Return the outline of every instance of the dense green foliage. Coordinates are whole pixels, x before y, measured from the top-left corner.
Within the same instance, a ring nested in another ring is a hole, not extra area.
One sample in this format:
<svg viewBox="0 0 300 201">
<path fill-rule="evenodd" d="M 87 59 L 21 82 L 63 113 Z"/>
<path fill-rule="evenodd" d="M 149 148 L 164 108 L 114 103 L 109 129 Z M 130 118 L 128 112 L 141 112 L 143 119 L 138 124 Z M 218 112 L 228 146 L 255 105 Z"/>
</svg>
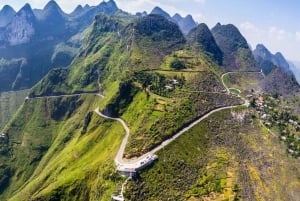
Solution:
<svg viewBox="0 0 300 201">
<path fill-rule="evenodd" d="M 195 47 L 200 50 L 209 55 L 214 61 L 220 65 L 222 65 L 223 59 L 223 54 L 222 52 L 216 43 L 214 38 L 212 34 L 206 24 L 202 23 L 195 28 L 191 30 L 187 36 L 187 40 L 189 44 L 193 47 Z"/>
<path fill-rule="evenodd" d="M 276 93 L 281 95 L 288 94 L 293 94 L 300 91 L 300 86 L 297 81 L 293 74 L 292 76 L 286 72 L 283 72 L 280 68 L 276 67 L 275 67 L 266 78 L 267 79 L 262 80 L 262 84 L 261 85 L 264 92 L 271 94 L 276 94 Z M 277 81 L 280 80 L 280 82 Z"/>
<path fill-rule="evenodd" d="M 5 125 L 16 112 L 20 106 L 21 106 L 24 101 L 25 97 L 26 97 L 28 92 L 27 90 L 22 90 L 24 91 L 9 92 L 5 92 L 0 94 L 0 109 L 1 113 L 0 120 L 0 131 L 3 129 Z"/>
<path fill-rule="evenodd" d="M 159 159 L 152 167 L 141 173 L 139 177 L 133 180 L 127 185 L 126 196 L 129 200 L 197 200 L 246 200 L 275 199 L 294 199 L 300 194 L 296 192 L 299 187 L 299 183 L 296 175 L 299 174 L 299 170 L 292 168 L 298 166 L 295 161 L 285 158 L 285 152 L 279 149 L 280 145 L 277 143 L 270 145 L 270 143 L 278 140 L 268 134 L 268 138 L 262 137 L 260 129 L 256 120 L 251 118 L 251 112 L 243 109 L 235 109 L 216 113 L 187 132 L 177 140 L 167 147 L 158 153 Z M 287 195 L 282 195 L 286 193 L 280 186 L 285 186 L 291 194 Z M 278 157 L 286 162 L 281 166 Z M 267 168 L 270 171 L 260 171 Z M 289 172 L 287 176 L 283 171 Z M 265 149 L 259 149 L 260 146 Z M 273 175 L 276 170 L 276 176 Z"/>
<path fill-rule="evenodd" d="M 127 48 L 131 50 L 130 64 L 132 69 L 139 69 L 137 70 L 158 68 L 165 56 L 166 56 L 179 49 L 183 48 L 185 41 L 184 37 L 177 25 L 169 21 L 163 17 L 158 15 L 148 15 L 148 16 L 140 18 L 134 21 L 134 23 L 128 25 L 125 34 L 128 36 L 127 41 Z"/>
<path fill-rule="evenodd" d="M 224 54 L 223 64 L 226 71 L 259 71 L 257 64 L 251 51 L 246 40 L 235 26 L 231 24 L 226 25 L 222 25 L 218 23 L 212 30 L 213 35 L 218 45 Z"/>
<path fill-rule="evenodd" d="M 186 42 L 177 25 L 160 16 L 152 15 L 132 20 L 119 13 L 123 17 L 98 15 L 86 34 L 83 47 L 69 68 L 57 68 L 50 71 L 30 92 L 30 96 L 5 128 L 0 138 L 0 184 L 2 191 L 0 199 L 16 201 L 22 200 L 43 201 L 64 200 L 68 201 L 75 200 L 108 201 L 113 191 L 119 191 L 125 179 L 115 172 L 114 159 L 125 133 L 121 124 L 117 121 L 102 118 L 93 111 L 97 108 L 108 115 L 122 118 L 128 125 L 130 132 L 129 140 L 125 151 L 125 158 L 140 156 L 171 137 L 190 123 L 217 108 L 243 104 L 243 100 L 235 95 L 227 94 L 221 79 L 222 70 L 215 60 L 207 41 L 201 40 L 198 45 L 203 46 L 201 50 Z M 240 106 L 233 109 L 215 113 L 184 134 L 158 153 L 159 157 L 155 164 L 126 185 L 126 198 L 132 200 L 199 200 L 204 199 L 235 200 L 270 200 L 287 198 L 292 201 L 299 193 L 298 167 L 296 159 L 287 158 L 276 137 L 272 136 L 264 126 L 260 127 L 253 110 Z M 252 57 L 248 57 L 248 50 L 241 39 L 241 44 L 227 44 L 234 47 L 234 58 L 238 59 L 238 70 L 251 70 Z M 242 79 L 255 83 L 257 77 L 249 77 L 241 74 L 241 79 L 225 76 L 225 84 L 239 85 Z M 58 49 L 72 50 L 62 45 Z M 241 85 L 242 96 L 246 86 Z M 235 86 L 231 91 L 238 91 L 239 87 Z M 230 32 L 240 37 L 236 31 Z M 71 96 L 53 96 L 62 94 Z M 99 90 L 103 96 L 99 97 Z M 109 0 L 108 4 L 115 3 Z"/>
<path fill-rule="evenodd" d="M 229 97 L 225 94 L 190 93 L 180 93 L 173 97 L 173 101 L 159 109 L 160 110 L 155 109 L 155 103 L 157 100 L 149 98 L 146 105 L 145 103 L 141 104 L 145 100 L 141 99 L 134 102 L 135 105 L 140 105 L 145 108 L 144 110 L 146 114 L 149 113 L 154 116 L 149 120 L 148 115 L 144 116 L 131 116 L 130 121 L 137 121 L 137 117 L 141 122 L 145 122 L 143 126 L 139 126 L 132 134 L 130 138 L 129 144 L 126 150 L 126 156 L 130 158 L 130 157 L 139 155 L 148 151 L 165 140 L 169 138 L 180 129 L 199 117 L 207 113 L 213 109 L 230 105 L 235 105 L 240 104 L 240 101 L 234 97 Z M 135 113 L 128 108 L 128 112 Z M 149 111 L 149 105 L 151 109 Z"/>
<path fill-rule="evenodd" d="M 128 81 L 124 83 L 120 83 L 118 93 L 112 98 L 110 102 L 106 107 L 104 111 L 104 112 L 110 116 L 117 117 L 121 116 L 124 112 L 128 106 L 132 101 L 134 96 L 135 96 L 139 89 L 135 86 L 133 84 L 131 81 Z"/>
</svg>

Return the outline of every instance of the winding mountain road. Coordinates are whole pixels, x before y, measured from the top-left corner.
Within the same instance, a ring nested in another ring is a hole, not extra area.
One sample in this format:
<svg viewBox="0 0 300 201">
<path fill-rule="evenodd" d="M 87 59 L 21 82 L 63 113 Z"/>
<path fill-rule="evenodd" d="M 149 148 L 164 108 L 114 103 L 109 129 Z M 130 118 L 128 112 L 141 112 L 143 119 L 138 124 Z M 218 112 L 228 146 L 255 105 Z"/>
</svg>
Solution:
<svg viewBox="0 0 300 201">
<path fill-rule="evenodd" d="M 244 104 L 236 105 L 232 106 L 228 106 L 217 108 L 200 117 L 182 129 L 171 137 L 171 138 L 164 141 L 158 146 L 147 153 L 137 158 L 131 159 L 125 159 L 123 158 L 126 146 L 127 145 L 130 133 L 130 130 L 125 121 L 120 118 L 115 118 L 107 116 L 100 112 L 99 108 L 96 108 L 94 111 L 96 114 L 106 119 L 114 120 L 120 122 L 123 127 L 125 131 L 125 135 L 123 139 L 117 154 L 114 160 L 116 164 L 117 168 L 121 168 L 129 170 L 137 170 L 143 166 L 142 164 L 149 162 L 149 160 L 155 160 L 156 158 L 153 159 L 154 154 L 168 145 L 179 137 L 186 132 L 202 121 L 207 118 L 211 115 L 219 111 L 235 108 L 243 105 L 248 106 L 248 100 L 240 96 L 238 96 L 244 100 Z M 38 97 L 26 97 L 26 101 L 28 99 L 56 98 L 63 97 L 70 97 L 84 95 L 96 95 L 103 98 L 103 94 L 100 92 L 98 93 L 79 93 L 67 95 L 48 96 Z M 227 94 L 230 94 L 230 90 L 226 85 L 224 81 L 224 76 L 225 76 L 231 73 L 238 73 L 236 72 L 226 72 L 221 77 L 223 86 L 226 88 Z M 120 200 L 124 200 L 123 194 L 128 178 L 122 185 L 121 195 L 119 195 L 117 201 L 120 197 Z M 99 88 L 100 84 L 98 80 Z M 212 93 L 218 93 L 217 91 Z"/>
<path fill-rule="evenodd" d="M 93 92 L 89 93 L 87 92 L 85 93 L 76 93 L 72 94 L 58 95 L 43 96 L 31 97 L 28 96 L 24 99 L 27 100 L 37 99 L 52 98 L 68 97 L 74 97 L 84 95 L 95 95 L 103 98 L 104 96 L 100 93 L 91 93 Z"/>
<path fill-rule="evenodd" d="M 247 100 L 241 97 L 244 101 L 244 104 L 235 105 L 231 106 L 227 106 L 214 109 L 209 112 L 191 123 L 187 126 L 182 129 L 174 135 L 171 138 L 164 141 L 159 145 L 155 148 L 148 152 L 137 158 L 124 160 L 123 156 L 124 156 L 125 149 L 128 142 L 129 137 L 130 133 L 130 130 L 125 121 L 120 118 L 113 118 L 105 115 L 99 111 L 99 108 L 95 109 L 95 112 L 100 116 L 104 118 L 113 120 L 118 121 L 121 123 L 125 131 L 125 135 L 122 141 L 121 145 L 115 158 L 115 162 L 117 167 L 124 167 L 124 168 L 129 170 L 134 169 L 138 169 L 141 165 L 142 162 L 148 160 L 146 159 L 152 156 L 157 152 L 165 147 L 175 140 L 183 134 L 208 117 L 213 114 L 219 111 L 235 108 L 243 105 L 247 106 L 249 105 Z M 230 73 L 235 73 L 233 72 L 227 72 L 221 76 L 222 82 L 227 91 L 228 94 L 230 94 L 230 90 L 229 89 L 225 84 L 224 80 L 224 76 Z"/>
<path fill-rule="evenodd" d="M 262 74 L 264 78 L 265 76 L 262 71 L 262 70 L 260 71 L 230 71 L 223 74 L 222 74 L 221 78 L 223 86 L 226 88 L 227 92 L 227 94 L 230 94 L 230 88 L 227 87 L 224 81 L 224 76 L 231 74 L 240 73 L 255 73 Z"/>
<path fill-rule="evenodd" d="M 159 145 L 157 147 L 137 158 L 129 159 L 125 159 L 123 158 L 126 146 L 127 145 L 130 133 L 130 130 L 125 121 L 120 118 L 115 118 L 107 116 L 100 112 L 99 107 L 94 110 L 96 114 L 104 118 L 117 121 L 121 123 L 125 131 L 125 135 L 123 139 L 115 159 L 114 159 L 117 167 L 125 167 L 128 169 L 136 169 L 140 167 L 142 163 L 152 156 L 157 152 L 165 147 L 196 125 L 214 113 L 222 110 L 235 108 L 242 105 L 249 106 L 248 101 L 242 97 L 239 97 L 244 100 L 244 104 L 231 106 L 227 106 L 214 109 L 209 112 L 201 117 L 197 119 L 181 130 L 172 136 L 171 138 L 164 141 Z M 103 94 L 100 92 L 98 93 L 80 93 L 65 95 L 42 96 L 40 97 L 26 97 L 26 99 L 35 99 L 52 98 L 67 97 L 71 97 L 83 95 L 96 95 L 103 98 Z M 239 73 L 237 72 L 226 72 L 221 77 L 223 86 L 225 87 L 228 94 L 230 94 L 230 90 L 226 85 L 224 81 L 224 76 L 225 76 L 231 73 Z M 257 73 L 259 72 L 254 72 Z"/>
</svg>

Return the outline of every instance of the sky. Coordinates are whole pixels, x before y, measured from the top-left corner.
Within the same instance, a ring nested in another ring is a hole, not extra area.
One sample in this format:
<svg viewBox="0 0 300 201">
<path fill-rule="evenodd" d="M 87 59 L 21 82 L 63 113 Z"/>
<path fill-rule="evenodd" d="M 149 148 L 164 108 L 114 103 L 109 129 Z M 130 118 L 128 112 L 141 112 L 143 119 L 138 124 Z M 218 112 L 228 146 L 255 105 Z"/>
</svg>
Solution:
<svg viewBox="0 0 300 201">
<path fill-rule="evenodd" d="M 218 21 L 222 24 L 233 24 L 238 27 L 252 48 L 254 49 L 257 43 L 263 43 L 272 53 L 281 52 L 289 60 L 296 61 L 300 61 L 300 1 L 298 0 L 115 0 L 119 8 L 133 14 L 139 11 L 145 11 L 150 12 L 155 6 L 159 6 L 171 15 L 178 13 L 184 16 L 190 13 L 198 23 L 205 23 L 212 28 Z M 0 7 L 9 4 L 17 11 L 26 3 L 30 3 L 33 8 L 43 8 L 49 0 L 12 0 L 6 1 L 0 0 Z M 92 5 L 98 5 L 103 0 L 55 0 L 65 12 L 69 13 L 79 4 L 83 5 L 87 4 Z"/>
</svg>

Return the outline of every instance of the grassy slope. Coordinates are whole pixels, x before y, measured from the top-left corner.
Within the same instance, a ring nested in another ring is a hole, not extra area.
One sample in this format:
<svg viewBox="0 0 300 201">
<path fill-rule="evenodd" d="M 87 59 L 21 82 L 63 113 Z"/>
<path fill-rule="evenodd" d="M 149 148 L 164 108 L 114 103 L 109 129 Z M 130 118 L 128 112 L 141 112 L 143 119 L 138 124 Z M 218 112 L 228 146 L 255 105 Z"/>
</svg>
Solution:
<svg viewBox="0 0 300 201">
<path fill-rule="evenodd" d="M 220 71 L 217 66 L 203 57 L 188 51 L 179 51 L 177 47 L 182 47 L 181 42 L 166 52 L 166 48 L 175 42 L 166 42 L 160 51 L 150 43 L 151 37 L 141 34 L 137 41 L 130 35 L 120 37 L 116 31 L 110 30 L 113 26 L 101 22 L 109 19 L 100 17 L 100 26 L 95 28 L 95 35 L 91 34 L 91 41 L 74 62 L 70 70 L 57 70 L 52 72 L 34 88 L 34 95 L 61 93 L 73 93 L 77 91 L 98 91 L 98 77 L 106 97 L 100 101 L 99 97 L 92 96 L 52 99 L 28 100 L 21 109 L 8 129 L 11 146 L 5 150 L 12 153 L 0 158 L 2 163 L 11 165 L 12 169 L 11 186 L 2 194 L 2 198 L 13 196 L 11 200 L 25 200 L 31 198 L 36 201 L 41 200 L 108 200 L 110 195 L 122 180 L 114 171 L 113 160 L 122 138 L 124 130 L 118 123 L 105 120 L 93 114 L 85 132 L 82 132 L 88 113 L 98 106 L 104 111 L 108 104 L 118 102 L 116 112 L 124 111 L 122 116 L 131 129 L 130 141 L 126 151 L 130 155 L 137 155 L 159 143 L 185 124 L 217 106 L 237 104 L 238 100 L 225 94 L 190 93 L 180 91 L 180 86 L 171 92 L 165 92 L 165 83 L 151 92 L 152 83 L 144 88 L 142 83 L 134 77 L 134 70 L 156 69 L 160 67 L 169 70 L 168 59 L 175 56 L 170 53 L 176 51 L 180 61 L 186 64 L 190 71 L 201 71 L 194 77 L 195 72 L 183 73 L 185 78 L 184 89 L 218 91 L 223 89 L 219 79 Z M 274 143 L 262 138 L 255 121 L 238 121 L 239 114 L 232 117 L 230 112 L 220 112 L 201 124 L 159 153 L 159 160 L 152 169 L 145 171 L 137 183 L 130 183 L 129 197 L 133 200 L 167 200 L 168 195 L 174 200 L 187 199 L 196 200 L 201 196 L 214 192 L 211 196 L 234 198 L 240 196 L 254 198 L 262 195 L 255 195 L 252 186 L 264 184 L 267 177 L 275 178 L 264 170 L 268 165 L 249 160 L 258 155 L 266 157 L 262 161 L 270 160 L 277 163 L 269 149 Z M 292 160 L 285 158 L 284 154 L 278 151 L 275 156 L 282 155 L 282 160 L 292 164 L 287 170 L 281 169 L 281 164 L 275 164 L 274 168 L 280 169 L 283 183 L 291 189 L 297 189 L 299 184 L 290 177 L 297 174 L 289 168 L 297 167 Z M 125 80 L 131 83 L 139 89 L 131 102 L 127 103 L 118 92 L 120 85 Z M 173 77 L 175 72 L 156 71 L 166 77 L 165 81 Z M 269 193 L 281 197 L 280 191 L 276 191 L 267 183 Z M 266 149 L 257 148 L 263 139 Z M 285 181 L 292 181 L 291 186 Z M 103 33 L 106 28 L 111 31 Z M 163 92 L 160 96 L 156 92 Z"/>
<path fill-rule="evenodd" d="M 249 92 L 253 89 L 255 91 L 260 91 L 261 89 L 259 85 L 260 81 L 263 79 L 264 79 L 262 74 L 258 73 L 250 73 L 240 72 L 242 73 L 237 72 L 235 73 L 231 73 L 227 75 L 224 77 L 225 83 L 229 88 L 235 88 L 245 92 Z"/>
<path fill-rule="evenodd" d="M 167 147 L 158 153 L 159 159 L 151 168 L 141 173 L 140 177 L 136 181 L 131 181 L 127 186 L 126 195 L 129 200 L 204 200 L 233 200 L 238 197 L 244 200 L 296 200 L 299 195 L 299 190 L 300 185 L 298 176 L 300 172 L 296 168 L 300 165 L 295 159 L 287 158 L 281 144 L 278 144 L 277 138 L 269 134 L 263 135 L 261 130 L 256 120 L 251 118 L 249 113 L 244 110 L 229 110 L 218 112 L 196 126 Z"/>
<path fill-rule="evenodd" d="M 28 92 L 27 90 L 22 90 L 24 91 L 9 92 L 5 92 L 0 94 L 0 109 L 1 113 L 0 120 L 0 129 L 1 131 L 4 127 L 4 126 L 15 113 L 24 101 L 25 97 L 26 97 Z"/>
<path fill-rule="evenodd" d="M 31 120 L 25 122 L 17 117 L 12 123 L 13 126 L 7 130 L 11 137 L 11 142 L 19 142 L 13 144 L 13 157 L 9 162 L 14 168 L 15 173 L 11 180 L 11 186 L 1 195 L 3 199 L 5 196 L 14 195 L 10 200 L 29 200 L 29 198 L 36 200 L 40 199 L 47 200 L 55 199 L 60 200 L 107 200 L 120 180 L 119 176 L 114 174 L 113 159 L 117 151 L 123 136 L 123 128 L 116 122 L 105 120 L 92 113 L 91 120 L 87 128 L 85 133 L 81 133 L 85 117 L 89 111 L 93 111 L 98 106 L 102 107 L 107 100 L 101 100 L 95 96 L 85 96 L 80 98 L 62 98 L 62 100 L 50 99 L 30 100 L 25 103 L 20 112 L 26 115 Z M 64 100 L 72 104 L 72 102 L 80 103 L 75 110 L 66 107 L 66 114 L 60 114 L 56 120 L 52 116 L 55 109 L 51 108 L 53 103 L 58 104 L 61 108 Z"/>
</svg>

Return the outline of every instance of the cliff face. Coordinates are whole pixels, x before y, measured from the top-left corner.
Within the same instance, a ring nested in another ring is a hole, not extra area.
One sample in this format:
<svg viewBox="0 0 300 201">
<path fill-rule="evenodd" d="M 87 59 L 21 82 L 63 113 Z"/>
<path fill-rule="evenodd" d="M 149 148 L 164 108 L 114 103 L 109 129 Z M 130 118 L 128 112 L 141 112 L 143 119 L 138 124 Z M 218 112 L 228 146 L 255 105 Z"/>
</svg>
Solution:
<svg viewBox="0 0 300 201">
<path fill-rule="evenodd" d="M 34 14 L 29 4 L 26 4 L 15 16 L 11 22 L 6 28 L 6 38 L 9 45 L 16 45 L 23 44 L 29 42 L 35 33 L 35 27 L 36 19 Z"/>
<path fill-rule="evenodd" d="M 13 18 L 16 13 L 14 9 L 11 7 L 7 5 L 5 5 L 0 12 L 0 27 L 3 27 L 7 25 Z"/>
<path fill-rule="evenodd" d="M 231 24 L 225 25 L 221 25 L 219 22 L 212 30 L 213 35 L 218 45 L 224 54 L 223 61 L 224 71 L 258 71 L 260 70 L 255 60 L 246 40 L 235 26 Z"/>
</svg>

